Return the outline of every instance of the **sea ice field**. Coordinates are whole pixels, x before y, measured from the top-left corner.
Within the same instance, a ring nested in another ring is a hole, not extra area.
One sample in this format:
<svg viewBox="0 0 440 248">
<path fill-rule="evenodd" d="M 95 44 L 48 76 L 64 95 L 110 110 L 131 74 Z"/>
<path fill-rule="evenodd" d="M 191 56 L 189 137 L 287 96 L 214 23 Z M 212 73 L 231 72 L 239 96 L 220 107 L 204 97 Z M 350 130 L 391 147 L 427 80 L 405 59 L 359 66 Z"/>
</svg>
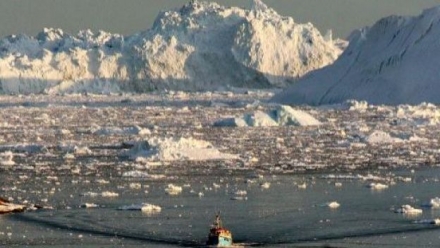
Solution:
<svg viewBox="0 0 440 248">
<path fill-rule="evenodd" d="M 204 245 L 215 214 L 220 210 L 224 226 L 231 230 L 236 246 L 291 247 L 439 247 L 440 205 L 439 128 L 440 108 L 431 104 L 388 106 L 374 106 L 366 102 L 348 101 L 342 104 L 318 107 L 277 105 L 267 101 L 274 95 L 274 91 L 234 90 L 221 92 L 187 93 L 170 91 L 158 94 L 72 95 L 4 95 L 0 97 L 0 197 L 13 203 L 26 206 L 26 212 L 0 215 L 0 246 L 25 247 L 199 247 Z"/>
</svg>

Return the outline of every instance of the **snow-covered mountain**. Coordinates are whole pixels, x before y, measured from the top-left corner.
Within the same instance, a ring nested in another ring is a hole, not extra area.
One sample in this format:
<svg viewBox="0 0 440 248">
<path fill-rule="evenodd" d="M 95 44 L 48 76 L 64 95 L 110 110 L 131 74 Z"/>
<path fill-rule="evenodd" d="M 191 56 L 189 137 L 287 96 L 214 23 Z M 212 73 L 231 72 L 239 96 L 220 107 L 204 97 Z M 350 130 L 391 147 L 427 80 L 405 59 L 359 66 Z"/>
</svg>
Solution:
<svg viewBox="0 0 440 248">
<path fill-rule="evenodd" d="M 158 89 L 189 90 L 210 90 L 228 87 L 247 87 L 256 88 L 278 86 L 284 86 L 310 71 L 332 63 L 340 54 L 344 47 L 344 42 L 332 40 L 331 35 L 324 36 L 311 24 L 296 24 L 292 18 L 281 16 L 259 0 L 254 0 L 251 8 L 224 7 L 215 3 L 192 1 L 179 9 L 160 13 L 151 29 L 128 37 L 103 32 L 93 33 L 89 30 L 83 31 L 75 36 L 69 35 L 58 29 L 46 29 L 35 37 L 23 35 L 12 35 L 0 40 L 0 93 L 34 93 L 93 92 L 98 93 L 128 91 L 143 92 Z"/>
<path fill-rule="evenodd" d="M 350 44 L 334 64 L 309 74 L 297 83 L 274 97 L 273 101 L 285 104 L 306 104 L 317 105 L 342 102 L 349 99 L 365 100 L 373 104 L 398 104 L 402 103 L 415 104 L 423 102 L 440 103 L 440 6 L 425 11 L 418 17 L 407 17 L 391 16 L 378 21 L 374 26 L 356 31 L 351 35 Z"/>
</svg>

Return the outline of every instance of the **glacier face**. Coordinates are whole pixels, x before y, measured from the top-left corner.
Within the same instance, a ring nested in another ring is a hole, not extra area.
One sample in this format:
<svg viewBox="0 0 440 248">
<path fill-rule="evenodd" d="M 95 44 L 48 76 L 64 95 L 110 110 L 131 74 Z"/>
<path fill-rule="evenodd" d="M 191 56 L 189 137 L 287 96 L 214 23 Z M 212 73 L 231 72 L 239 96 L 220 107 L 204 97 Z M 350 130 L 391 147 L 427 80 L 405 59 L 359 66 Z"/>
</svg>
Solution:
<svg viewBox="0 0 440 248">
<path fill-rule="evenodd" d="M 181 8 L 160 13 L 151 29 L 129 36 L 111 34 L 101 31 L 94 33 L 89 30 L 82 31 L 76 36 L 69 35 L 58 29 L 45 29 L 34 37 L 23 35 L 12 35 L 0 40 L 0 93 L 76 93 L 81 92 L 104 93 L 127 91 L 142 92 L 165 89 L 193 91 L 198 90 L 213 90 L 231 87 L 263 88 L 268 87 L 284 87 L 306 73 L 332 63 L 342 53 L 340 42 L 324 36 L 311 24 L 296 24 L 292 18 L 280 16 L 260 0 L 254 0 L 251 9 L 221 6 L 215 3 L 192 1 Z"/>
<path fill-rule="evenodd" d="M 423 11 L 421 15 L 414 17 L 405 17 L 393 16 L 382 19 L 370 28 L 366 28 L 353 32 L 350 39 L 350 44 L 341 56 L 332 65 L 310 73 L 295 84 L 274 97 L 273 101 L 285 104 L 302 104 L 317 105 L 339 103 L 350 99 L 365 100 L 372 104 L 417 104 L 423 102 L 440 103 L 440 54 L 440 6 Z"/>
</svg>

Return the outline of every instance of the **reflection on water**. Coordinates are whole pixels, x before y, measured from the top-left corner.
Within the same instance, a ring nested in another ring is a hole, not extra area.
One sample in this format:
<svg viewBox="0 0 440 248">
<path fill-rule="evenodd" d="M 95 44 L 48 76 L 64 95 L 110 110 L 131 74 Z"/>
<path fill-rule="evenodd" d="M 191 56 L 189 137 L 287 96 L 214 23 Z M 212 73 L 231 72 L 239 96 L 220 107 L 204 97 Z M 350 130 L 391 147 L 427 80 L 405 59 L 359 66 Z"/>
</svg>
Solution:
<svg viewBox="0 0 440 248">
<path fill-rule="evenodd" d="M 4 245 L 62 246 L 70 244 L 93 247 L 112 246 L 144 246 L 148 247 L 199 246 L 204 244 L 212 218 L 217 211 L 221 211 L 224 225 L 232 231 L 235 242 L 272 247 L 284 246 L 313 247 L 328 246 L 343 247 L 414 246 L 422 244 L 440 246 L 440 240 L 436 225 L 416 224 L 415 220 L 440 218 L 440 211 L 425 209 L 422 215 L 408 216 L 394 213 L 392 209 L 407 204 L 417 207 L 440 195 L 436 190 L 439 185 L 438 181 L 439 169 L 426 169 L 412 173 L 405 171 L 399 172 L 414 179 L 410 183 L 399 182 L 382 191 L 375 191 L 365 187 L 369 182 L 358 180 L 345 180 L 323 179 L 320 174 L 295 176 L 291 175 L 266 176 L 248 181 L 245 174 L 225 177 L 215 176 L 182 177 L 152 181 L 118 178 L 109 178 L 109 183 L 99 184 L 84 178 L 72 185 L 72 178 L 66 177 L 62 184 L 47 186 L 57 188 L 47 203 L 54 205 L 54 210 L 47 210 L 0 216 L 0 242 Z M 161 206 L 162 212 L 155 214 L 146 214 L 139 211 L 118 211 L 118 207 L 145 202 Z M 15 191 L 15 198 L 19 199 L 41 185 L 34 185 L 35 180 Z M 165 189 L 169 182 L 183 187 L 183 193 L 173 196 L 166 194 Z M 119 197 L 84 196 L 83 192 L 102 192 L 106 190 L 119 193 Z M 241 200 L 231 200 L 237 190 L 247 191 L 246 197 Z M 100 207 L 87 209 L 78 207 L 85 203 L 96 203 Z M 341 207 L 334 209 L 327 207 L 326 202 L 337 201 Z M 263 188 L 259 185 L 264 182 L 270 182 L 270 188 Z M 129 186 L 141 184 L 141 188 Z M 90 181 L 82 184 L 81 180 Z M 305 183 L 306 187 L 300 187 Z"/>
</svg>

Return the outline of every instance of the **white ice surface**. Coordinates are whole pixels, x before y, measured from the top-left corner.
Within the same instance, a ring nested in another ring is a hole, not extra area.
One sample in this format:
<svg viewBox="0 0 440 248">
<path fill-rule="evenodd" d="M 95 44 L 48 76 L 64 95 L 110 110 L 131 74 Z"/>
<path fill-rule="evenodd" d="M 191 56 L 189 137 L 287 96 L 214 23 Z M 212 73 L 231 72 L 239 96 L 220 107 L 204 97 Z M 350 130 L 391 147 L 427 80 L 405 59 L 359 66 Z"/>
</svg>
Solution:
<svg viewBox="0 0 440 248">
<path fill-rule="evenodd" d="M 340 54 L 345 45 L 342 41 L 323 36 L 312 24 L 298 24 L 290 17 L 281 16 L 259 0 L 249 8 L 225 7 L 212 2 L 192 1 L 179 9 L 164 11 L 159 14 L 151 28 L 129 36 L 108 33 L 101 31 L 94 33 L 89 30 L 80 31 L 77 35 L 70 35 L 59 29 L 46 28 L 34 37 L 23 34 L 9 36 L 0 40 L 0 93 L 17 94 L 42 93 L 51 94 L 92 93 L 107 94 L 128 91 L 144 92 L 158 89 L 201 90 L 235 87 L 247 87 L 256 88 L 286 85 L 310 71 L 332 63 Z"/>
<path fill-rule="evenodd" d="M 365 100 L 372 104 L 385 104 L 389 105 L 406 104 L 419 104 L 423 102 L 440 103 L 439 91 L 440 87 L 438 81 L 440 74 L 438 59 L 440 55 L 440 47 L 436 44 L 440 37 L 440 6 L 425 10 L 420 16 L 410 17 L 392 16 L 381 19 L 373 26 L 354 31 L 350 36 L 349 45 L 342 55 L 332 65 L 308 74 L 297 83 L 274 97 L 273 101 L 284 104 L 305 104 L 316 105 L 340 103 L 350 99 Z"/>
</svg>

